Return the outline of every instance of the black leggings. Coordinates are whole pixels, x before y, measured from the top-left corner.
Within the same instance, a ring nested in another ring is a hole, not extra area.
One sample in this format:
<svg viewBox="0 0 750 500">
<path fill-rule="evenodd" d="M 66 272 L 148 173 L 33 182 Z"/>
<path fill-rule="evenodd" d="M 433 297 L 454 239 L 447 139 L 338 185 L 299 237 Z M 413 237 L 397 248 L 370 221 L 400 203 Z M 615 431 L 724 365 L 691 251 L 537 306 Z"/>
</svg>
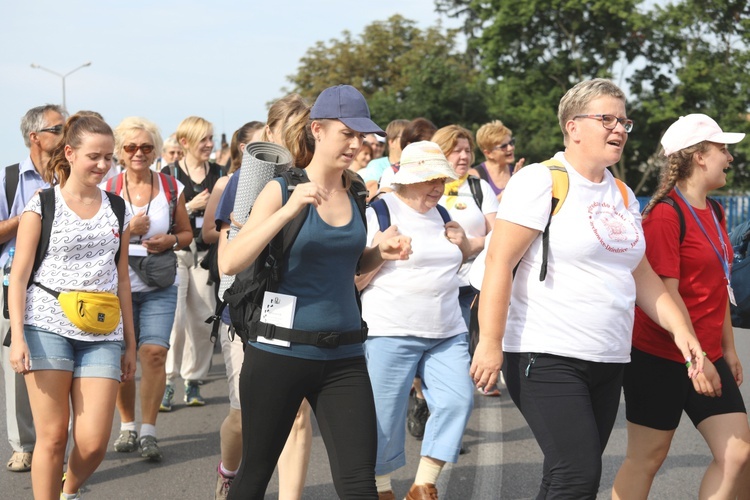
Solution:
<svg viewBox="0 0 750 500">
<path fill-rule="evenodd" d="M 596 499 L 602 469 L 601 456 L 606 446 L 615 422 L 619 405 L 624 364 L 614 363 L 600 363 L 544 354 L 506 352 L 503 369 L 509 394 L 529 425 L 544 455 L 543 476 L 537 499 Z"/>
<path fill-rule="evenodd" d="M 243 451 L 241 467 L 230 489 L 228 499 L 262 499 L 284 446 L 303 398 L 307 398 L 315 415 L 328 453 L 334 485 L 338 496 L 343 499 L 376 499 L 378 495 L 375 486 L 374 474 L 377 450 L 377 427 L 373 395 L 364 357 L 325 361 L 303 359 L 271 353 L 247 345 L 240 380 L 240 397 L 242 409 L 242 427 Z"/>
</svg>

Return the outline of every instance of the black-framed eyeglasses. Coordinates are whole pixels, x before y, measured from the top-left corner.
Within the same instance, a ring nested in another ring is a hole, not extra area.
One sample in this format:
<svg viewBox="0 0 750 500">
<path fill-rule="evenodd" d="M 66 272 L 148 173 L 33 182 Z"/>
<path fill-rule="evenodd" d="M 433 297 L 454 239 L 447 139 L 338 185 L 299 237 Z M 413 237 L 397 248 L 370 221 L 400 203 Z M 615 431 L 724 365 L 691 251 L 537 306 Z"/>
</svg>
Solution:
<svg viewBox="0 0 750 500">
<path fill-rule="evenodd" d="M 494 150 L 506 150 L 509 146 L 511 147 L 515 147 L 516 141 L 515 137 L 511 139 L 511 140 L 503 144 L 498 145 L 492 148 Z"/>
<path fill-rule="evenodd" d="M 138 145 L 134 144 L 123 145 L 123 150 L 129 154 L 135 154 L 139 149 L 146 155 L 151 153 L 155 149 L 154 145 L 147 144 Z"/>
<path fill-rule="evenodd" d="M 632 131 L 634 124 L 633 120 L 625 118 L 620 118 L 614 115 L 606 114 L 585 114 L 573 116 L 573 119 L 586 118 L 596 119 L 600 121 L 605 129 L 612 130 L 616 129 L 617 123 L 621 124 L 628 134 Z"/>
<path fill-rule="evenodd" d="M 39 132 L 45 132 L 52 133 L 56 135 L 62 134 L 63 126 L 62 124 L 59 124 L 52 127 L 44 128 L 39 130 Z"/>
</svg>

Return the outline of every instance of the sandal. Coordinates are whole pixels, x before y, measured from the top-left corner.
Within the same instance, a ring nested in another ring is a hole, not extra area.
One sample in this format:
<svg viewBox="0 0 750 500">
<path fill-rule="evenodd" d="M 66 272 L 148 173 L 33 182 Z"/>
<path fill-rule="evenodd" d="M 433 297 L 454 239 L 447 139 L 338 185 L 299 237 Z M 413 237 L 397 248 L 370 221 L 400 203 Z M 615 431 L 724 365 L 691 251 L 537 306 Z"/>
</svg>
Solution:
<svg viewBox="0 0 750 500">
<path fill-rule="evenodd" d="M 16 472 L 25 472 L 30 471 L 31 467 L 32 457 L 32 452 L 14 452 L 10 459 L 7 463 L 6 467 L 9 471 Z"/>
</svg>

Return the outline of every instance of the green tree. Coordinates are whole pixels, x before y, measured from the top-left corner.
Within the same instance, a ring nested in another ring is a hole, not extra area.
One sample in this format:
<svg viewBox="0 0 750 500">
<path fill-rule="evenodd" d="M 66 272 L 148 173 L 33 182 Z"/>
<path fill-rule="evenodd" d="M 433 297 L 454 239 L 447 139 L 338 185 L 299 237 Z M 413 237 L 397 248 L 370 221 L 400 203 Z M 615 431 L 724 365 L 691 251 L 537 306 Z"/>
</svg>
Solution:
<svg viewBox="0 0 750 500">
<path fill-rule="evenodd" d="M 543 160 L 562 148 L 562 135 L 557 123 L 556 112 L 559 99 L 574 84 L 584 79 L 596 77 L 613 77 L 616 65 L 630 62 L 638 55 L 637 6 L 641 0 L 613 0 L 605 2 L 600 0 L 435 0 L 438 10 L 464 20 L 464 31 L 469 38 L 469 44 L 493 86 L 490 114 L 504 121 L 519 139 L 518 154 L 532 161 Z"/>
<path fill-rule="evenodd" d="M 749 133 L 748 111 L 750 107 L 750 74 L 746 71 L 750 64 L 750 7 L 745 0 L 684 0 L 677 3 L 662 6 L 656 5 L 644 20 L 643 33 L 645 62 L 629 79 L 635 103 L 631 111 L 640 132 L 633 137 L 633 143 L 629 148 L 633 164 L 639 164 L 646 174 L 640 184 L 642 194 L 652 193 L 657 182 L 658 141 L 668 126 L 680 115 L 697 112 L 705 113 L 717 120 L 724 129 Z M 745 191 L 750 183 L 750 171 L 747 160 L 750 152 L 750 141 L 745 141 L 731 148 L 736 160 L 725 191 L 732 192 Z"/>
<path fill-rule="evenodd" d="M 383 126 L 393 119 L 424 116 L 439 126 L 456 123 L 473 128 L 487 120 L 486 84 L 481 77 L 481 72 L 472 65 L 469 57 L 457 47 L 458 30 L 445 30 L 439 25 L 421 31 L 413 22 L 397 14 L 385 21 L 377 21 L 367 26 L 358 38 L 345 31 L 340 39 L 332 39 L 327 43 L 319 42 L 302 57 L 297 73 L 288 77 L 292 87 L 288 90 L 298 92 L 311 101 L 325 88 L 340 83 L 349 83 L 358 88 L 368 100 L 374 120 Z"/>
<path fill-rule="evenodd" d="M 635 122 L 623 160 L 612 168 L 618 177 L 626 179 L 640 196 L 653 192 L 657 182 L 659 140 L 668 126 L 679 116 L 694 112 L 703 112 L 713 117 L 726 129 L 749 132 L 748 112 L 750 108 L 750 34 L 750 7 L 746 0 L 679 0 L 663 5 L 637 0 L 436 0 L 437 10 L 461 19 L 471 48 L 494 87 L 490 112 L 512 127 L 519 140 L 519 155 L 538 161 L 560 148 L 560 133 L 555 114 L 560 97 L 570 86 L 585 78 L 626 76 L 624 90 L 629 93 L 628 112 Z M 750 184 L 750 140 L 733 147 L 735 159 L 728 190 L 745 190 Z"/>
</svg>

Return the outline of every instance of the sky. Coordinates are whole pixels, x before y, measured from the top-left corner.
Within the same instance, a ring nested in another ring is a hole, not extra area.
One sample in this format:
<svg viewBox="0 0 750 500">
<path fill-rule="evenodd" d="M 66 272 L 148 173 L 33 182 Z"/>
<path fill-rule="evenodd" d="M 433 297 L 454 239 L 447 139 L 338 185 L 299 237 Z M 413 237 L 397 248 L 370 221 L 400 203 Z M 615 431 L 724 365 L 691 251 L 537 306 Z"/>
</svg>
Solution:
<svg viewBox="0 0 750 500">
<path fill-rule="evenodd" d="M 366 25 L 398 13 L 425 29 L 441 21 L 444 27 L 455 27 L 460 23 L 435 12 L 434 0 L 383 0 L 367 2 L 360 0 L 255 0 L 239 1 L 151 0 L 111 1 L 71 0 L 65 1 L 4 1 L 2 29 L 0 33 L 0 168 L 23 160 L 28 154 L 19 129 L 20 120 L 28 109 L 45 103 L 62 103 L 62 78 L 31 66 L 35 63 L 63 75 L 89 61 L 93 63 L 66 77 L 66 106 L 71 113 L 83 109 L 99 111 L 113 128 L 126 116 L 142 116 L 158 124 L 164 137 L 172 133 L 183 118 L 195 114 L 212 122 L 217 140 L 224 131 L 228 137 L 241 125 L 252 120 L 266 121 L 267 103 L 284 95 L 283 87 L 290 87 L 286 77 L 296 72 L 301 56 L 317 42 L 340 38 L 345 29 L 357 37 Z"/>
</svg>

